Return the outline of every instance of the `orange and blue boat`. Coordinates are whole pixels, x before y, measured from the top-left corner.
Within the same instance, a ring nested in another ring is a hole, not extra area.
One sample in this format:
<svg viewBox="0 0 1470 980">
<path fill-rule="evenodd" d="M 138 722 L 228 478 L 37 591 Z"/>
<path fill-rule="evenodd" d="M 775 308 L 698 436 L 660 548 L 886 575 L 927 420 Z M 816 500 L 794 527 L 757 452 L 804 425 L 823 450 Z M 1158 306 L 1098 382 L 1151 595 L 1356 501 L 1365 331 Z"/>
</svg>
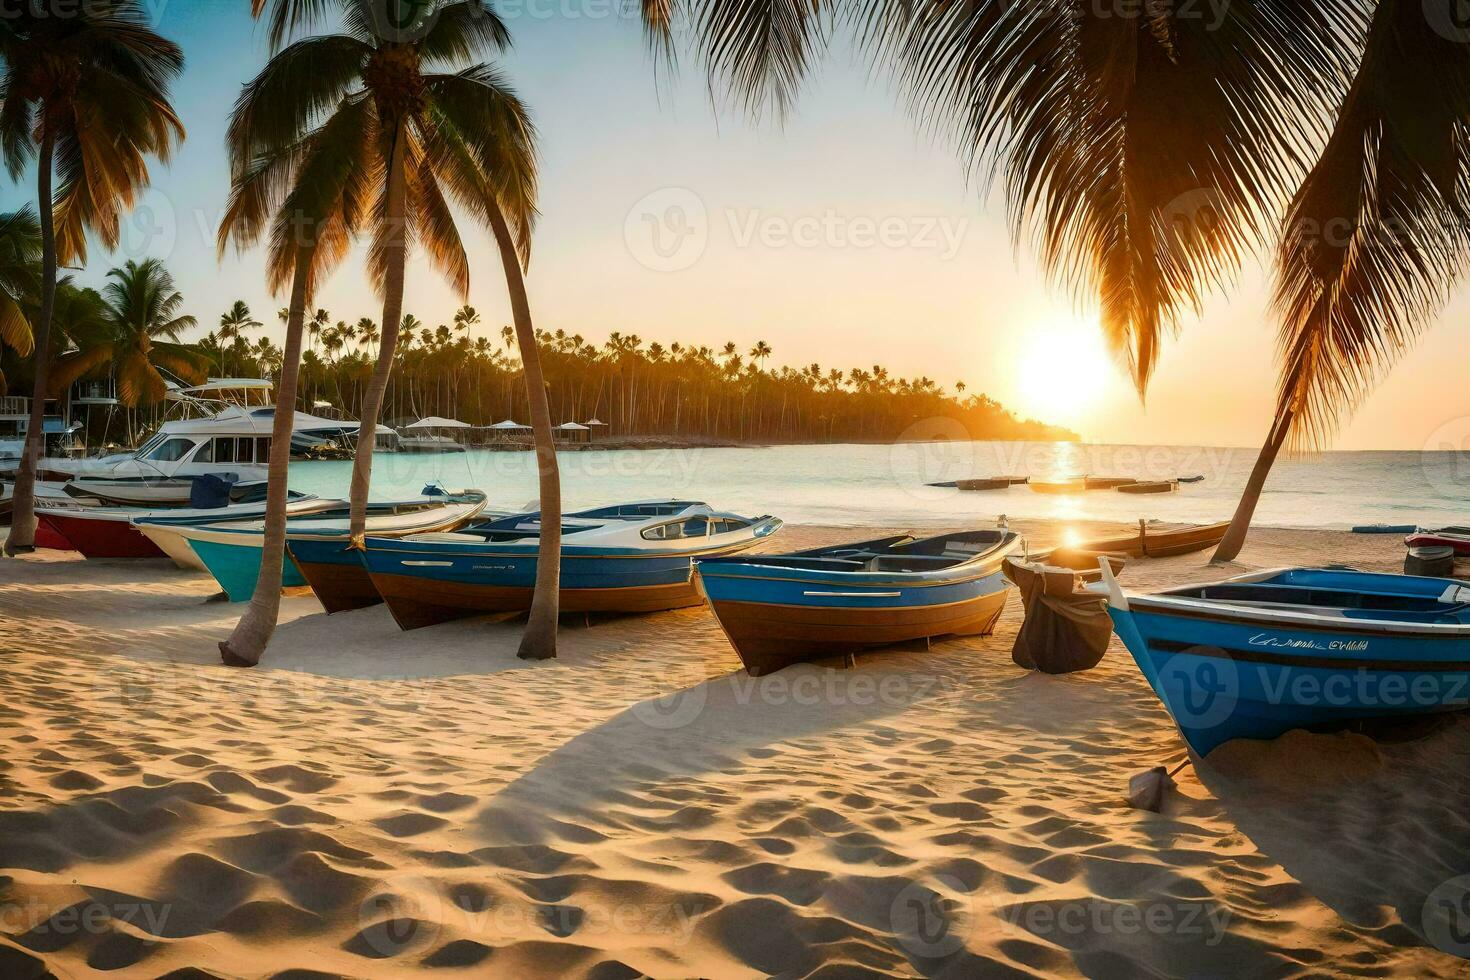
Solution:
<svg viewBox="0 0 1470 980">
<path fill-rule="evenodd" d="M 703 601 L 692 578 L 695 559 L 727 555 L 753 547 L 782 527 L 782 521 L 772 516 L 748 517 L 717 511 L 698 501 L 647 501 L 598 508 L 565 515 L 562 524 L 560 609 L 565 612 L 652 612 L 698 605 Z M 540 515 L 535 512 L 470 525 L 456 532 L 414 535 L 393 539 L 367 537 L 365 550 L 358 553 L 377 591 L 401 628 L 408 630 L 466 617 L 528 610 L 534 593 L 541 528 Z"/>
<path fill-rule="evenodd" d="M 981 635 L 991 633 L 1005 606 L 1010 585 L 1003 573 L 1003 561 L 1024 551 L 1024 539 L 1008 530 L 987 529 L 958 532 L 920 540 L 905 535 L 781 555 L 760 555 L 699 561 L 697 568 L 702 587 L 719 622 L 750 675 L 764 675 L 796 663 L 909 641 L 952 635 Z"/>
</svg>

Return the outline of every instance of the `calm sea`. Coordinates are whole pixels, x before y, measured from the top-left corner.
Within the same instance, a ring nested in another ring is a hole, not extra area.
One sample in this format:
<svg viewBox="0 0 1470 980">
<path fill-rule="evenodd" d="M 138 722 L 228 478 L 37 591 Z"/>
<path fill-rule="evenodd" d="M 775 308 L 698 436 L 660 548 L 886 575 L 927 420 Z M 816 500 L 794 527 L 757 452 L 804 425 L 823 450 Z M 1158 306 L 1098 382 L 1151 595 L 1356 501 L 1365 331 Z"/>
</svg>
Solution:
<svg viewBox="0 0 1470 980">
<path fill-rule="evenodd" d="M 564 501 L 569 510 L 622 501 L 662 498 L 698 499 L 745 515 L 772 513 L 790 522 L 880 526 L 945 525 L 990 521 L 1003 512 L 1012 517 L 1133 521 L 1140 517 L 1186 522 L 1228 519 L 1255 459 L 1255 450 L 1194 447 L 952 442 L 705 449 L 578 452 L 561 454 Z M 1440 524 L 1470 521 L 1470 452 L 1330 452 L 1278 461 L 1257 514 L 1257 523 L 1274 526 L 1341 528 L 1363 523 Z M 533 454 L 475 451 L 447 456 L 381 455 L 374 459 L 374 499 L 414 496 L 429 482 L 487 490 L 495 508 L 517 509 L 533 503 L 536 490 Z M 1199 474 L 1206 478 L 1173 494 L 1137 497 L 1106 490 L 1061 497 L 1035 493 L 1022 485 L 995 492 L 966 492 L 928 487 L 928 483 L 996 474 L 1060 475 L 1072 472 L 1159 479 Z M 325 495 L 347 496 L 350 462 L 305 462 L 292 465 L 292 487 Z"/>
</svg>

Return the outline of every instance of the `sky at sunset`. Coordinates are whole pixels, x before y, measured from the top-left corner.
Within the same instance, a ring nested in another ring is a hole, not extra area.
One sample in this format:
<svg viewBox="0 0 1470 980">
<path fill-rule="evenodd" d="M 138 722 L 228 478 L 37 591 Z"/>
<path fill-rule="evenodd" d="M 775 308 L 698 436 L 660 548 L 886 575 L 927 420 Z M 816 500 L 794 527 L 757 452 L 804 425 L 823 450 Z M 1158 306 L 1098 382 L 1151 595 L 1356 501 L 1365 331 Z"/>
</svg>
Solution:
<svg viewBox="0 0 1470 980">
<path fill-rule="evenodd" d="M 657 76 L 636 20 L 609 16 L 610 2 L 592 3 L 567 16 L 571 0 L 522 0 L 507 9 L 517 46 L 504 65 L 541 127 L 542 204 L 529 279 L 536 325 L 603 341 L 611 330 L 667 343 L 772 345 L 772 363 L 846 368 L 882 364 L 895 376 L 927 376 L 950 388 L 958 379 L 1021 413 L 1068 425 L 1096 442 L 1257 445 L 1269 417 L 1275 374 L 1268 268 L 1256 261 L 1166 348 L 1146 406 L 1101 349 L 1093 312 L 1046 282 L 1032 254 L 1014 250 L 998 200 L 970 181 L 952 149 L 921 134 L 886 85 L 840 47 L 829 55 L 786 124 L 750 123 L 737 113 L 713 111 L 700 73 L 691 61 L 673 78 Z M 119 256 L 94 255 L 83 280 L 99 283 L 114 259 L 165 257 L 200 324 L 211 327 L 233 299 L 244 298 L 278 339 L 277 300 L 264 291 L 258 254 L 215 262 L 214 228 L 229 185 L 222 134 L 239 86 L 262 66 L 267 50 L 243 0 L 152 0 L 161 32 L 182 44 L 190 61 L 176 98 L 190 137 L 169 170 L 161 169 Z M 1430 448 L 1470 412 L 1470 385 L 1463 379 L 1470 349 L 1470 297 L 1459 295 L 1424 339 L 1342 431 L 1335 448 Z M 470 299 L 493 338 L 510 315 L 489 235 L 464 225 L 474 276 Z M 338 271 L 317 300 L 337 319 L 380 316 L 356 259 Z M 447 321 L 459 302 L 423 264 L 411 264 L 405 308 L 430 325 Z M 30 195 L 6 185 L 3 204 L 12 208 Z"/>
</svg>

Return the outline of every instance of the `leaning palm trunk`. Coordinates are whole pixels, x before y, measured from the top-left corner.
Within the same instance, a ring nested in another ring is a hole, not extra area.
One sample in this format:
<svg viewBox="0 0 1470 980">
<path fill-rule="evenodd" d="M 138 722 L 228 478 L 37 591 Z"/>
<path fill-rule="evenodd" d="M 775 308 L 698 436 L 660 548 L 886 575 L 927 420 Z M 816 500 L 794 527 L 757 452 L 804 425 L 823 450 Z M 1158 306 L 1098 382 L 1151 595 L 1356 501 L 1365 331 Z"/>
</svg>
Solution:
<svg viewBox="0 0 1470 980">
<path fill-rule="evenodd" d="M 350 492 L 350 533 L 352 546 L 361 548 L 365 537 L 367 508 L 377 424 L 394 360 L 402 313 L 406 257 L 406 159 L 407 143 L 405 125 L 401 120 L 395 127 L 387 174 L 384 299 L 381 339 L 377 364 L 363 397 L 357 446 Z"/>
<path fill-rule="evenodd" d="M 511 232 L 498 205 L 491 201 L 488 211 L 505 272 L 520 356 L 523 364 L 539 477 L 540 534 L 535 588 L 527 625 L 517 655 L 523 659 L 545 659 L 555 657 L 559 606 L 561 523 L 561 495 L 558 464 L 544 379 L 519 258 Z"/>
<path fill-rule="evenodd" d="M 35 360 L 34 389 L 25 441 L 13 492 L 12 526 L 5 545 L 5 554 L 11 557 L 34 550 L 34 540 L 37 523 L 34 512 L 36 476 L 39 462 L 44 453 L 44 410 L 49 372 L 51 331 L 57 279 L 57 253 L 52 194 L 52 176 L 55 140 L 47 126 L 38 154 L 38 211 L 42 242 L 42 273 L 40 310 L 34 325 L 34 348 Z"/>
<path fill-rule="evenodd" d="M 307 290 L 311 267 L 310 254 L 299 254 L 296 260 L 283 358 L 277 393 L 269 461 L 269 478 L 260 571 L 250 604 L 229 638 L 219 644 L 222 661 L 228 666 L 251 667 L 258 663 L 277 625 L 282 586 L 286 531 L 286 511 L 288 500 L 288 477 Z"/>
<path fill-rule="evenodd" d="M 1254 513 L 1273 465 L 1290 432 L 1295 414 L 1290 407 L 1283 409 L 1274 420 L 1272 428 L 1256 462 L 1226 534 L 1213 556 L 1212 562 L 1229 562 L 1235 560 L 1241 551 L 1250 528 Z"/>
</svg>

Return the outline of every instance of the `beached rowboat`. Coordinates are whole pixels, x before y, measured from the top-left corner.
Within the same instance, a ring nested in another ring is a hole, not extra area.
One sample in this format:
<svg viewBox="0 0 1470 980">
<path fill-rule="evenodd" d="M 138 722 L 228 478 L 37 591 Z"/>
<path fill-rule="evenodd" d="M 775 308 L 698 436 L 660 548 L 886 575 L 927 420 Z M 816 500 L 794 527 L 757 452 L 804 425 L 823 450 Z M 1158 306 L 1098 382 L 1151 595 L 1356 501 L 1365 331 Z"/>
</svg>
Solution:
<svg viewBox="0 0 1470 980">
<path fill-rule="evenodd" d="M 1149 494 L 1170 493 L 1178 490 L 1180 484 L 1178 480 L 1163 480 L 1159 481 L 1143 481 L 1116 486 L 1116 490 L 1121 493 L 1138 495 L 1143 494 Z"/>
<path fill-rule="evenodd" d="M 1470 556 L 1470 527 L 1460 526 L 1454 526 L 1433 530 L 1421 530 L 1407 536 L 1404 543 L 1410 547 L 1435 546 L 1447 546 L 1452 548 L 1456 555 L 1463 557 Z"/>
<path fill-rule="evenodd" d="M 701 561 L 697 567 L 700 582 L 720 623 L 749 673 L 759 676 L 799 662 L 907 641 L 949 635 L 990 633 L 1004 606 L 1009 585 L 1002 568 L 1005 558 L 1021 553 L 1024 541 L 1015 533 L 1001 530 L 976 530 L 917 540 L 907 535 L 783 555 L 762 555 Z"/>
<path fill-rule="evenodd" d="M 781 528 L 781 520 L 768 516 L 750 518 L 712 510 L 707 504 L 691 501 L 655 501 L 612 506 L 563 515 L 560 608 L 564 612 L 652 612 L 701 604 L 692 573 L 695 559 L 731 554 L 752 547 Z M 377 590 L 402 629 L 413 629 L 463 617 L 529 609 L 534 589 L 540 538 L 539 514 L 531 513 L 473 525 L 456 533 L 419 535 L 393 540 L 369 537 L 361 557 Z"/>
<path fill-rule="evenodd" d="M 1194 553 L 1217 545 L 1224 537 L 1229 527 L 1229 522 L 1164 529 L 1150 528 L 1147 522 L 1140 521 L 1137 530 L 1125 534 L 1090 540 L 1079 545 L 1059 547 L 1050 553 L 1034 553 L 1033 558 L 1045 558 L 1050 564 L 1089 572 L 1097 567 L 1097 555 L 1104 554 L 1141 558 L 1160 558 Z"/>
<path fill-rule="evenodd" d="M 1086 476 L 1068 476 L 1044 479 L 1031 479 L 1028 485 L 1034 492 L 1052 495 L 1068 495 L 1084 493 L 1087 488 Z"/>
<path fill-rule="evenodd" d="M 172 524 L 155 520 L 138 521 L 137 526 L 150 536 L 163 533 L 176 535 L 185 540 L 233 603 L 250 599 L 259 574 L 264 534 L 264 520 L 200 524 Z M 367 532 L 388 535 L 452 529 L 475 519 L 486 509 L 486 496 L 478 490 L 455 494 L 368 505 Z M 286 532 L 288 554 L 283 566 L 282 587 L 298 587 L 309 583 L 288 553 L 292 543 L 302 540 L 348 541 L 350 520 L 346 507 L 305 516 L 288 518 Z"/>
<path fill-rule="evenodd" d="M 1098 589 L 1106 594 L 1115 629 L 1192 748 L 1202 756 L 1228 739 L 1270 739 L 1294 728 L 1332 726 L 1377 717 L 1458 710 L 1470 704 L 1470 586 L 1451 580 L 1327 569 L 1292 568 L 1258 573 L 1146 595 L 1124 591 L 1106 570 Z"/>
<path fill-rule="evenodd" d="M 37 507 L 37 520 L 67 540 L 76 550 L 89 559 L 169 557 L 181 568 L 204 570 L 204 566 L 191 551 L 162 547 L 162 540 L 154 540 L 134 524 L 139 521 L 156 521 L 161 525 L 188 524 L 258 519 L 264 516 L 266 505 L 263 501 L 207 509 L 175 508 L 160 510 L 133 507 L 56 505 Z M 346 505 L 344 501 L 319 498 L 313 495 L 293 493 L 287 505 L 288 514 L 311 514 Z"/>
</svg>

